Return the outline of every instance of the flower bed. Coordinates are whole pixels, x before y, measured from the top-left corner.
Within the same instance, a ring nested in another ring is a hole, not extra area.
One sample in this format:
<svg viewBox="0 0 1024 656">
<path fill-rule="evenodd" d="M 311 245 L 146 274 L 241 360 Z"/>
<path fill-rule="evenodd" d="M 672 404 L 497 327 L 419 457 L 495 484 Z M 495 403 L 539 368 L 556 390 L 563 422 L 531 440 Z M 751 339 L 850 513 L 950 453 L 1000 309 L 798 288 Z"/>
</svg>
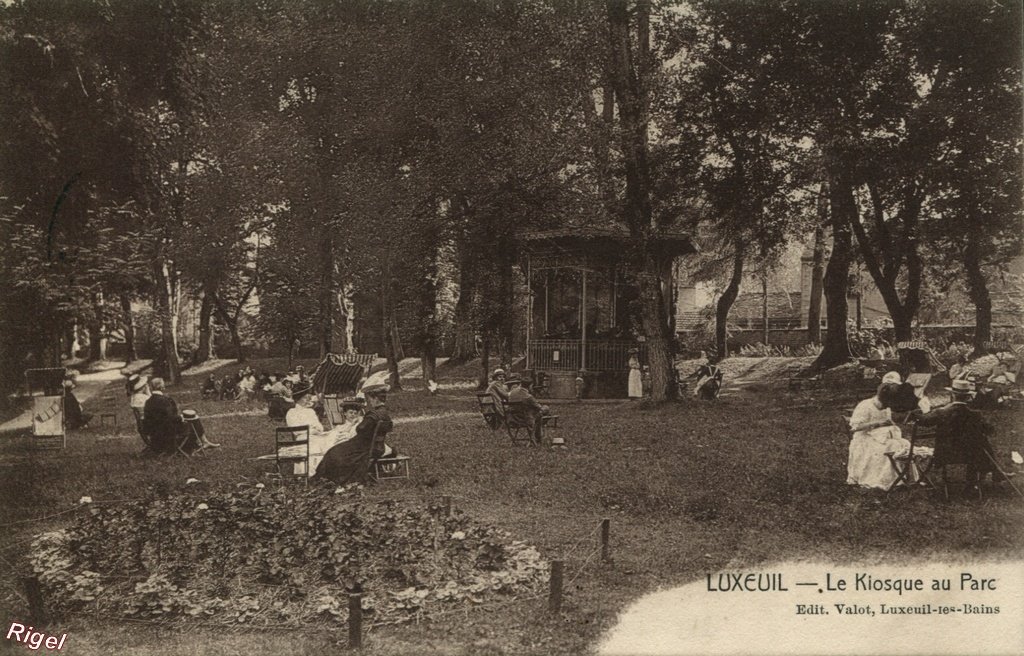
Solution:
<svg viewBox="0 0 1024 656">
<path fill-rule="evenodd" d="M 89 507 L 70 528 L 39 536 L 32 545 L 31 564 L 43 586 L 52 612 L 88 611 L 127 618 L 169 621 L 199 618 L 249 625 L 306 624 L 344 620 L 347 615 L 347 592 L 362 591 L 363 609 L 371 621 L 388 622 L 428 615 L 438 609 L 530 592 L 547 579 L 547 565 L 534 548 L 512 540 L 496 528 L 476 524 L 461 514 L 447 518 L 438 506 L 426 507 L 365 499 L 361 489 L 334 492 L 320 487 L 269 489 L 259 485 L 228 492 L 193 493 L 129 505 Z"/>
</svg>

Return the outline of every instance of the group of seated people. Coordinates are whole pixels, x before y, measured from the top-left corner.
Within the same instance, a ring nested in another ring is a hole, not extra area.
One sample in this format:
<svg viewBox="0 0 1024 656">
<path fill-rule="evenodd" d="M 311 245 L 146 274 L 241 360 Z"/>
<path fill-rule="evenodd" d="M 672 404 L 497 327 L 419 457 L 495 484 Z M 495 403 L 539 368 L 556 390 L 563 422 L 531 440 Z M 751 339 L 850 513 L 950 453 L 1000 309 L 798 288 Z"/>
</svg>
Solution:
<svg viewBox="0 0 1024 656">
<path fill-rule="evenodd" d="M 511 415 L 505 419 L 511 419 L 519 425 L 529 429 L 534 442 L 539 444 L 543 436 L 543 417 L 549 413 L 549 408 L 541 404 L 532 396 L 520 377 L 515 374 L 508 376 L 503 368 L 496 368 L 486 392 L 493 398 L 495 409 L 503 418 L 507 410 Z"/>
<path fill-rule="evenodd" d="M 309 379 L 302 365 L 286 373 L 256 373 L 248 366 L 233 374 L 226 374 L 219 380 L 211 373 L 200 388 L 202 398 L 221 400 L 268 400 L 276 396 L 288 398 L 292 386 L 303 384 L 309 384 Z"/>
<path fill-rule="evenodd" d="M 147 445 L 142 455 L 170 455 L 180 452 L 189 453 L 205 448 L 215 448 L 221 446 L 207 439 L 204 428 L 196 412 L 189 409 L 180 412 L 176 402 L 165 393 L 165 381 L 159 377 L 150 378 L 137 374 L 131 374 L 126 381 L 126 393 L 140 433 Z"/>
<path fill-rule="evenodd" d="M 305 469 L 306 476 L 340 485 L 355 483 L 365 484 L 376 460 L 398 456 L 397 451 L 384 442 L 393 425 L 386 407 L 389 385 L 368 380 L 359 391 L 360 397 L 350 397 L 339 401 L 344 417 L 341 422 L 328 428 L 324 426 L 315 408 L 319 398 L 308 385 L 295 386 L 290 393 L 295 405 L 285 413 L 285 425 L 295 428 L 309 427 L 308 456 Z M 282 448 L 280 453 L 262 458 L 307 456 L 307 444 Z"/>
<path fill-rule="evenodd" d="M 997 465 L 994 451 L 989 440 L 992 430 L 980 413 L 968 406 L 974 393 L 970 383 L 962 379 L 953 379 L 949 388 L 951 403 L 933 409 L 922 389 L 908 385 L 896 371 L 884 375 L 874 396 L 859 403 L 848 421 L 852 434 L 849 450 L 847 484 L 887 490 L 900 478 L 891 458 L 907 457 L 911 442 L 905 438 L 893 417 L 893 412 L 907 412 L 909 421 L 935 429 L 935 450 L 915 445 L 914 456 L 933 458 L 933 465 L 960 464 L 966 465 L 966 480 L 968 488 L 976 487 L 990 472 L 994 483 L 1006 480 L 1007 476 Z M 911 468 L 907 481 L 912 484 L 918 481 L 920 474 L 913 461 L 905 465 Z"/>
<path fill-rule="evenodd" d="M 961 354 L 949 370 L 950 379 L 967 381 L 974 388 L 975 394 L 972 405 L 979 408 L 988 408 L 997 407 L 1011 396 L 1011 390 L 1017 387 L 1017 377 L 1020 366 L 1018 355 L 1010 353 L 994 352 L 977 359 L 972 365 L 965 354 Z"/>
</svg>

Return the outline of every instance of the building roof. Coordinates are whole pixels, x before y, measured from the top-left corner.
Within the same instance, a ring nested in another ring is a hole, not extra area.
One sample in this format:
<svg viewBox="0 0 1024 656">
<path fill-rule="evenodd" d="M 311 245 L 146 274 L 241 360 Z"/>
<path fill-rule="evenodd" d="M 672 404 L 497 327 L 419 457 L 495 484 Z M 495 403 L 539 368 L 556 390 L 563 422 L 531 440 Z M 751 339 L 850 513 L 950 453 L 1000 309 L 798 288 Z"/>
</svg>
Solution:
<svg viewBox="0 0 1024 656">
<path fill-rule="evenodd" d="M 517 232 L 517 237 L 530 251 L 539 246 L 551 245 L 561 249 L 586 248 L 592 246 L 607 246 L 620 247 L 632 237 L 624 227 L 567 227 L 555 229 Z M 697 248 L 689 234 L 666 231 L 654 235 L 658 246 L 673 255 L 681 255 L 697 252 Z"/>
</svg>

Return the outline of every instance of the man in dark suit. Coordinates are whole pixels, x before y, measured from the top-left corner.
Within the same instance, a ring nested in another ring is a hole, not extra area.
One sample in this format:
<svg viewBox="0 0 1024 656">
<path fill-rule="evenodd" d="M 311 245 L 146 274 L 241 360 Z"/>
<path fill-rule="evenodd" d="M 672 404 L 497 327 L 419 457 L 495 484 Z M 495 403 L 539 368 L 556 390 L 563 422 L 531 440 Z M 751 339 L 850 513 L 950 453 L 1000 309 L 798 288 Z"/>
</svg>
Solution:
<svg viewBox="0 0 1024 656">
<path fill-rule="evenodd" d="M 947 463 L 966 464 L 966 481 L 969 487 L 976 486 L 990 471 L 994 482 L 1004 481 L 1007 477 L 996 464 L 994 450 L 988 438 L 992 431 L 991 426 L 984 421 L 981 414 L 968 406 L 972 391 L 970 383 L 965 380 L 953 380 L 949 389 L 952 396 L 952 403 L 927 413 L 914 412 L 913 416 L 919 425 L 936 427 L 935 465 L 940 466 Z"/>
<path fill-rule="evenodd" d="M 150 380 L 150 386 L 152 394 L 145 404 L 143 412 L 143 430 L 151 438 L 150 447 L 155 453 L 171 454 L 175 452 L 177 441 L 183 430 L 183 421 L 174 400 L 164 394 L 165 383 L 162 378 L 156 377 Z"/>
<path fill-rule="evenodd" d="M 528 428 L 535 444 L 540 444 L 543 436 L 543 427 L 544 421 L 542 417 L 548 413 L 548 408 L 537 401 L 522 384 L 522 379 L 517 375 L 513 375 L 507 379 L 508 391 L 508 398 L 510 419 Z"/>
</svg>

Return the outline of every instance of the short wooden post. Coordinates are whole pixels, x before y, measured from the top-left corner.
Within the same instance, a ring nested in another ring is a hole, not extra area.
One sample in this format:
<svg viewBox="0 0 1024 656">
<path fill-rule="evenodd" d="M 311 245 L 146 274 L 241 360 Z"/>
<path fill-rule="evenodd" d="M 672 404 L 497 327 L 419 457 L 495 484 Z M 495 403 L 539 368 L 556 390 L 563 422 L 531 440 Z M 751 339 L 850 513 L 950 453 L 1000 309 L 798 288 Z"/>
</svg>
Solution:
<svg viewBox="0 0 1024 656">
<path fill-rule="evenodd" d="M 443 511 L 444 517 L 452 517 L 452 497 L 447 495 L 442 497 Z"/>
<path fill-rule="evenodd" d="M 348 646 L 351 648 L 361 648 L 362 624 L 361 594 L 349 594 L 348 636 Z"/>
<path fill-rule="evenodd" d="M 553 613 L 559 612 L 561 608 L 562 596 L 563 572 L 563 561 L 559 560 L 554 560 L 551 564 L 550 588 L 549 597 L 549 611 Z"/>
<path fill-rule="evenodd" d="M 31 621 L 34 625 L 39 626 L 47 624 L 48 622 L 41 586 L 38 578 L 34 577 L 22 577 L 22 585 L 24 590 L 29 604 L 29 612 Z"/>
<path fill-rule="evenodd" d="M 610 548 L 609 544 L 610 526 L 610 519 L 606 518 L 602 520 L 601 527 L 601 557 L 603 562 L 608 562 L 610 559 Z"/>
</svg>

